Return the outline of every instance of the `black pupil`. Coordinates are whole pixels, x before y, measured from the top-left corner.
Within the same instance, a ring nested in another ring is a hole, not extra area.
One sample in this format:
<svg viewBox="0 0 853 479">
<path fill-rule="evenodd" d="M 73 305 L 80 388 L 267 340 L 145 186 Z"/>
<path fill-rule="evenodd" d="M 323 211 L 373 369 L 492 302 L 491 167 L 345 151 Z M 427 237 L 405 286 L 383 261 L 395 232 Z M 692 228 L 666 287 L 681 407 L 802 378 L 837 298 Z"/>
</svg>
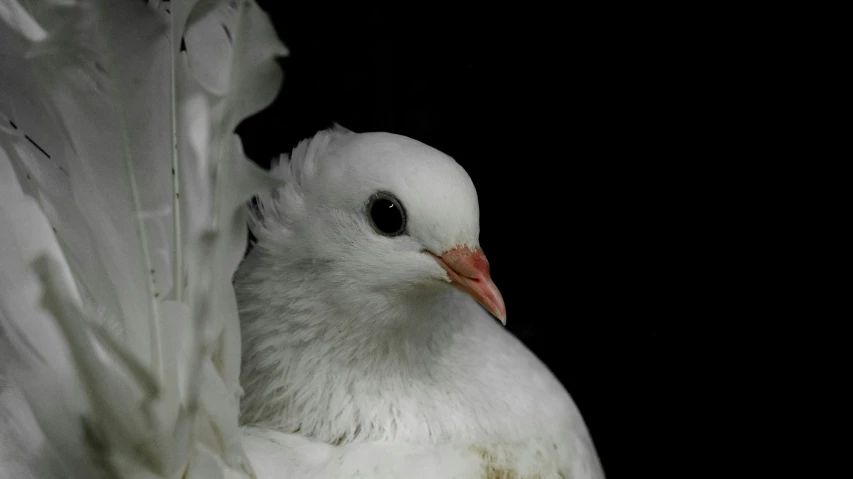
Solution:
<svg viewBox="0 0 853 479">
<path fill-rule="evenodd" d="M 393 234 L 398 232 L 402 227 L 403 220 L 401 211 L 391 200 L 381 198 L 374 201 L 371 210 L 371 215 L 376 228 L 387 234 Z"/>
</svg>

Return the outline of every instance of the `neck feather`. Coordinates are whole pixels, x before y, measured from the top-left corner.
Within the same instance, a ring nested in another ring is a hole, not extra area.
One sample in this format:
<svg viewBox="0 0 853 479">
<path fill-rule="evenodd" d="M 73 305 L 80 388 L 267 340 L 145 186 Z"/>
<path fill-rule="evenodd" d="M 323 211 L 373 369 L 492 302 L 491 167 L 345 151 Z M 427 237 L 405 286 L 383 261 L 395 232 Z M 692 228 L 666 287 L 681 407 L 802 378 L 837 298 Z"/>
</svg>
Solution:
<svg viewBox="0 0 853 479">
<path fill-rule="evenodd" d="M 458 319 L 460 297 L 455 290 L 442 286 L 434 289 L 422 288 L 405 295 L 390 297 L 384 292 L 359 290 L 357 285 L 334 274 L 333 265 L 295 258 L 291 260 L 256 250 L 243 262 L 235 280 L 241 319 L 243 354 L 241 383 L 245 391 L 241 406 L 241 422 L 292 431 L 297 430 L 326 439 L 345 441 L 359 432 L 309 418 L 335 417 L 334 411 L 347 408 L 334 396 L 341 391 L 364 398 L 376 398 L 445 373 L 446 351 L 462 325 Z"/>
</svg>

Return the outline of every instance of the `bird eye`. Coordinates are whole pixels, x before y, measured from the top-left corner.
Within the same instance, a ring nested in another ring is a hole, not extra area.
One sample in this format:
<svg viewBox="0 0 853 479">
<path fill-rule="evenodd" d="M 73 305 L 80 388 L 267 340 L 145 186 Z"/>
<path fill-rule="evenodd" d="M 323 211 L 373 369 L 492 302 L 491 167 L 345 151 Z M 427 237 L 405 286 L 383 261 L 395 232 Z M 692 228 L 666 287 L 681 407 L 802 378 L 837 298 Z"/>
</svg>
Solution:
<svg viewBox="0 0 853 479">
<path fill-rule="evenodd" d="M 397 198 L 389 193 L 379 192 L 371 196 L 367 206 L 368 216 L 373 227 L 379 234 L 392 237 L 401 235 L 405 233 L 406 225 L 406 216 L 404 208 Z"/>
</svg>

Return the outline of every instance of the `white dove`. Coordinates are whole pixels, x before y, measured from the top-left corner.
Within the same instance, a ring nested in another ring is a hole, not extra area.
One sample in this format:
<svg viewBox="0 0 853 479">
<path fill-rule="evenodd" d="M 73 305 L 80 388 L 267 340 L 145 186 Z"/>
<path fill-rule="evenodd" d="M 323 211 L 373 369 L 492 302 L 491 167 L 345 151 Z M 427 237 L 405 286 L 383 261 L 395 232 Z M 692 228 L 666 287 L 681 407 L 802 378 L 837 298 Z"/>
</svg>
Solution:
<svg viewBox="0 0 853 479">
<path fill-rule="evenodd" d="M 504 300 L 489 275 L 489 264 L 479 245 L 479 213 L 476 190 L 466 172 L 451 158 L 413 139 L 386 133 L 356 134 L 337 128 L 300 143 L 290 158 L 273 167 L 286 186 L 259 197 L 251 227 L 258 242 L 239 269 L 235 280 L 243 337 L 241 422 L 254 427 L 299 434 L 315 441 L 354 448 L 370 442 L 387 442 L 390 452 L 399 443 L 433 447 L 436 463 L 449 462 L 448 468 L 426 476 L 415 467 L 398 471 L 397 477 L 560 477 L 580 479 L 603 477 L 592 442 L 574 402 L 546 367 L 476 303 L 504 322 Z M 466 465 L 453 464 L 454 448 L 479 453 L 486 475 L 460 475 Z M 364 459 L 382 469 L 383 449 L 375 446 Z"/>
<path fill-rule="evenodd" d="M 285 53 L 264 13 L 252 1 L 204 0 L 45 0 L 34 2 L 0 0 L 0 479 L 86 477 L 188 479 L 229 478 L 591 478 L 604 477 L 584 423 L 566 391 L 531 353 L 493 321 L 472 298 L 503 320 L 504 306 L 478 245 L 478 205 L 471 179 L 449 158 L 413 140 L 387 134 L 356 135 L 339 129 L 319 134 L 268 175 L 246 162 L 233 128 L 243 119 L 271 102 L 283 78 L 273 59 Z M 236 275 L 239 300 L 230 281 L 244 252 L 247 217 L 259 241 Z M 260 192 L 255 213 L 248 218 L 244 202 Z"/>
</svg>

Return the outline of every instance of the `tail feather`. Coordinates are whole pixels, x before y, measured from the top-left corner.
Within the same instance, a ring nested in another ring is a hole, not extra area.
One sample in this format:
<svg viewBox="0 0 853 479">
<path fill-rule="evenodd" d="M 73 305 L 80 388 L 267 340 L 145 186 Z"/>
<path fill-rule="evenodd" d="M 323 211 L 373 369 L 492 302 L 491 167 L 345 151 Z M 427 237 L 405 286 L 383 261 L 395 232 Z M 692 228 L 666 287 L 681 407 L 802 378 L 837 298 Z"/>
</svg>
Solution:
<svg viewBox="0 0 853 479">
<path fill-rule="evenodd" d="M 246 160 L 233 128 L 244 118 L 270 103 L 283 79 L 274 58 L 285 53 L 264 13 L 252 2 L 180 0 L 139 2 L 132 0 L 46 0 L 34 3 L 4 0 L 0 4 L 0 214 L 0 436 L 0 477 L 174 477 L 253 476 L 237 428 L 240 352 L 239 326 L 231 278 L 246 244 L 246 201 L 254 194 L 280 183 Z"/>
<path fill-rule="evenodd" d="M 0 479 L 60 479 L 64 468 L 57 456 L 50 448 L 29 407 L 25 398 L 20 390 L 3 378 L 0 378 L 0 431 L 4 431 L 0 438 Z"/>
</svg>

